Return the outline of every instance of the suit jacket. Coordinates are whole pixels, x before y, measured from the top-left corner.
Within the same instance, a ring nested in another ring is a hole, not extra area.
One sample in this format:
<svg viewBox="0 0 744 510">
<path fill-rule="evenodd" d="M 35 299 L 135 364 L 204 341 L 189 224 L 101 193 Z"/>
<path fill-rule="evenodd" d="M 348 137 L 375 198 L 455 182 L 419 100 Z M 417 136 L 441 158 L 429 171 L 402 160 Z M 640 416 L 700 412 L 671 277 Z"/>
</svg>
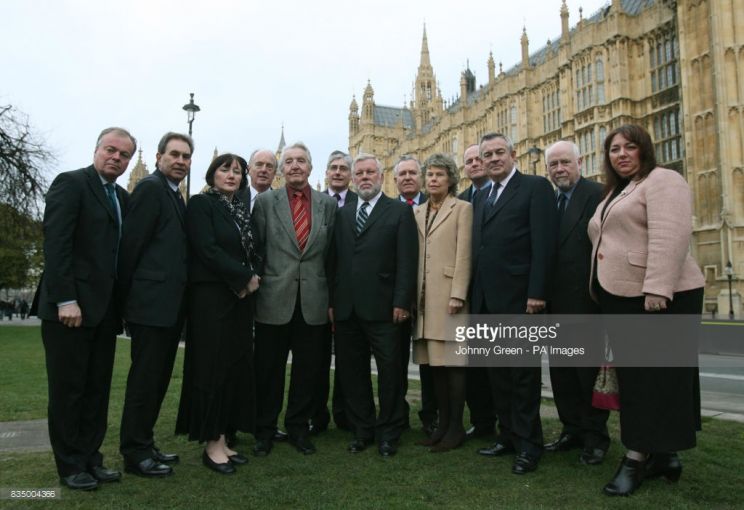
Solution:
<svg viewBox="0 0 744 510">
<path fill-rule="evenodd" d="M 289 323 L 294 312 L 298 291 L 301 297 L 301 309 L 305 322 L 310 325 L 320 325 L 328 323 L 329 296 L 328 292 L 327 265 L 331 244 L 337 206 L 336 200 L 326 194 L 311 189 L 311 228 L 305 249 L 300 251 L 296 238 L 288 196 L 285 188 L 261 193 L 256 200 L 252 217 L 255 232 L 262 250 L 259 273 L 262 277 L 261 285 L 256 297 L 256 309 L 255 320 L 262 323 L 280 325 Z"/>
<path fill-rule="evenodd" d="M 454 340 L 452 326 L 447 313 L 450 298 L 457 298 L 466 301 L 471 277 L 471 254 L 472 208 L 471 204 L 447 195 L 441 206 L 426 236 L 426 206 L 418 207 L 414 213 L 418 232 L 419 251 L 418 256 L 417 303 L 419 307 L 414 338 L 423 338 L 433 340 Z M 421 308 L 422 286 L 426 275 L 423 314 Z M 466 320 L 464 311 L 461 315 Z"/>
<path fill-rule="evenodd" d="M 97 171 L 92 166 L 60 174 L 55 178 L 46 195 L 46 204 L 43 223 L 44 237 L 44 257 L 45 269 L 34 300 L 37 305 L 34 311 L 40 319 L 58 321 L 58 310 L 57 303 L 76 300 L 82 312 L 82 327 L 96 327 L 104 317 L 112 299 L 119 299 L 115 289 L 117 248 L 119 233 L 116 214 L 112 208 Z M 126 214 L 129 194 L 117 184 L 116 192 L 123 218 Z"/>
<path fill-rule="evenodd" d="M 473 203 L 473 185 L 471 184 L 468 188 L 459 194 L 457 198 L 468 202 Z M 486 193 L 490 191 L 490 182 L 487 188 L 479 191 Z"/>
<path fill-rule="evenodd" d="M 528 298 L 547 299 L 555 251 L 556 225 L 555 199 L 552 186 L 545 178 L 522 174 L 517 170 L 493 207 L 488 204 L 485 193 L 477 195 L 474 210 L 473 235 L 473 272 L 471 304 L 479 307 L 484 300 L 488 313 L 525 313 Z"/>
<path fill-rule="evenodd" d="M 123 224 L 118 263 L 118 271 L 123 299 L 123 318 L 131 323 L 161 327 L 173 327 L 180 317 L 187 280 L 187 243 L 184 214 L 175 193 L 170 187 L 165 176 L 157 170 L 138 183 L 132 194 L 126 220 Z"/>
<path fill-rule="evenodd" d="M 389 198 L 382 193 L 359 235 L 355 234 L 357 204 L 348 203 L 338 211 L 334 239 L 333 305 L 335 320 L 348 320 L 354 312 L 359 319 L 370 321 L 392 321 L 394 307 L 410 310 L 415 299 L 416 268 L 418 253 L 418 247 L 415 221 L 412 208 L 405 203 Z"/>
<path fill-rule="evenodd" d="M 186 221 L 189 249 L 188 279 L 190 283 L 223 283 L 236 293 L 245 288 L 254 274 L 257 261 L 255 257 L 249 260 L 241 241 L 240 233 L 226 207 L 220 203 L 218 195 L 208 194 L 200 194 L 190 198 L 186 213 Z M 260 250 L 254 237 L 254 247 L 257 253 Z"/>
<path fill-rule="evenodd" d="M 600 217 L 611 193 L 599 204 L 588 226 L 589 236 L 593 244 L 592 259 L 592 275 L 595 271 L 601 287 L 613 295 L 629 297 L 653 294 L 671 298 L 675 292 L 690 290 L 704 286 L 705 281 L 700 269 L 688 251 L 692 230 L 692 195 L 685 179 L 676 171 L 657 167 L 642 180 L 631 180 L 626 187 L 607 207 L 603 221 Z"/>
<path fill-rule="evenodd" d="M 581 177 L 576 184 L 566 207 L 563 218 L 558 228 L 556 264 L 552 281 L 553 285 L 550 300 L 550 313 L 574 314 L 593 313 L 598 311 L 596 303 L 591 299 L 588 290 L 590 275 L 592 245 L 587 233 L 587 225 L 601 199 L 603 186 L 600 184 Z M 552 204 L 557 207 L 555 197 Z"/>
<path fill-rule="evenodd" d="M 357 203 L 358 195 L 350 189 L 348 189 L 347 192 L 344 204 L 345 205 L 349 203 L 353 203 L 355 204 Z M 330 190 L 331 189 L 325 189 L 324 193 L 332 197 L 333 197 L 333 195 Z"/>
</svg>

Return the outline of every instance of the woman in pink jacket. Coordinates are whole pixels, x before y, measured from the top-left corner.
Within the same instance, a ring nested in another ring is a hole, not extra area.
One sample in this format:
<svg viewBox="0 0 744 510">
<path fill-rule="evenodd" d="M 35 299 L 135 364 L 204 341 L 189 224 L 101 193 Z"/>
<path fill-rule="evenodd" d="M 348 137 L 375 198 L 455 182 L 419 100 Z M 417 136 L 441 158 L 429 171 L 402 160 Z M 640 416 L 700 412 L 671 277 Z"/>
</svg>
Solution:
<svg viewBox="0 0 744 510">
<path fill-rule="evenodd" d="M 589 224 L 588 231 L 593 244 L 591 287 L 592 296 L 599 302 L 603 314 L 670 314 L 701 315 L 704 279 L 699 267 L 688 252 L 692 230 L 692 198 L 687 182 L 678 172 L 656 166 L 654 146 L 648 133 L 641 126 L 625 125 L 613 130 L 604 141 L 606 193 Z M 644 478 L 663 477 L 670 481 L 678 481 L 682 468 L 677 451 L 694 447 L 700 424 L 699 382 L 697 367 L 639 367 L 617 366 L 620 395 L 621 442 L 628 449 L 614 478 L 603 488 L 607 495 L 629 495 L 637 489 Z M 616 354 L 643 355 L 644 342 L 654 342 L 654 335 L 628 320 L 625 327 L 608 329 L 610 343 Z"/>
</svg>

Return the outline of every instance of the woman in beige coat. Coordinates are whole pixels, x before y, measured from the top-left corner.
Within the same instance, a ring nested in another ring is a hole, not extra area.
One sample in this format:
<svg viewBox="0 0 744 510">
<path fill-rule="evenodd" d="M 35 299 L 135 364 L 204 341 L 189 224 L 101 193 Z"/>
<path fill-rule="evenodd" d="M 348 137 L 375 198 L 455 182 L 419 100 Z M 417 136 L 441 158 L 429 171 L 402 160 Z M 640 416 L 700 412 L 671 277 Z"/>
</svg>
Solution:
<svg viewBox="0 0 744 510">
<path fill-rule="evenodd" d="M 471 266 L 470 252 L 471 248 L 472 208 L 470 203 L 455 198 L 458 170 L 454 160 L 441 154 L 434 154 L 424 163 L 425 187 L 430 199 L 415 210 L 419 242 L 417 318 L 413 349 L 414 363 L 430 365 L 438 407 L 439 426 L 432 436 L 420 442 L 435 452 L 446 451 L 461 445 L 466 435 L 462 421 L 465 396 L 465 370 L 466 358 L 454 354 L 457 348 L 454 338 L 454 326 L 467 320 L 464 310 L 469 285 Z"/>
</svg>

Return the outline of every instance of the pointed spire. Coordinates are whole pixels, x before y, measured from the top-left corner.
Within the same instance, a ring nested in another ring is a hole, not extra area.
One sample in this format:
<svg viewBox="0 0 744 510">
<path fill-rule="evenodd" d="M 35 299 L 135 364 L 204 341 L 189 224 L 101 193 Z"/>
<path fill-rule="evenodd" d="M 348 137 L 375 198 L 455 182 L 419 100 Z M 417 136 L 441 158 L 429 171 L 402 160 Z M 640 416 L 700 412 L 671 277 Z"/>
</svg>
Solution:
<svg viewBox="0 0 744 510">
<path fill-rule="evenodd" d="M 569 13 L 567 5 L 565 0 L 563 0 L 560 11 L 561 21 L 561 25 L 562 29 L 561 32 L 561 36 L 564 42 L 566 42 L 569 35 Z"/>
<path fill-rule="evenodd" d="M 527 36 L 526 29 L 526 25 L 523 29 L 523 33 L 521 37 L 522 62 L 522 67 L 525 68 L 529 67 L 529 40 Z"/>
<path fill-rule="evenodd" d="M 423 35 L 422 42 L 420 63 L 420 67 L 429 67 L 431 66 L 428 46 L 428 42 L 425 23 L 424 22 L 423 31 Z"/>
<path fill-rule="evenodd" d="M 491 50 L 489 53 L 489 57 L 487 62 L 488 70 L 488 76 L 489 84 L 493 83 L 495 79 L 495 64 Z"/>
<path fill-rule="evenodd" d="M 353 95 L 351 104 L 350 105 L 350 112 L 352 112 L 354 113 L 358 112 L 358 105 L 355 98 L 355 95 Z"/>
<path fill-rule="evenodd" d="M 149 172 L 146 165 L 143 161 L 142 156 L 142 147 L 138 151 L 138 159 L 136 164 L 132 170 L 129 177 L 129 181 L 127 186 L 127 190 L 131 193 L 134 189 L 137 183 L 143 178 L 149 175 Z"/>
<path fill-rule="evenodd" d="M 284 148 L 286 145 L 285 137 L 284 132 L 284 126 L 282 122 L 281 130 L 281 134 L 279 144 L 278 143 L 277 153 L 281 153 L 281 152 Z"/>
<path fill-rule="evenodd" d="M 364 95 L 364 99 L 372 98 L 374 94 L 374 91 L 371 85 L 371 83 L 369 79 L 368 78 L 368 82 L 366 88 L 365 86 Z"/>
<path fill-rule="evenodd" d="M 217 147 L 215 146 L 213 153 L 213 155 L 212 160 L 216 159 L 218 156 L 219 155 Z"/>
</svg>

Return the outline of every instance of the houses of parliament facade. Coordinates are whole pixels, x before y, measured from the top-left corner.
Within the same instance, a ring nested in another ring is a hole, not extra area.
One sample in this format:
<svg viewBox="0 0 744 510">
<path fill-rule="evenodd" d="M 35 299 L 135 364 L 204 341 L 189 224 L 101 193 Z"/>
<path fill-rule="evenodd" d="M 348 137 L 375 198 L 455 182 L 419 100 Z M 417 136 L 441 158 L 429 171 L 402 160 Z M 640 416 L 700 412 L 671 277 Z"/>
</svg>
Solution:
<svg viewBox="0 0 744 510">
<path fill-rule="evenodd" d="M 483 134 L 494 131 L 507 134 L 514 140 L 519 168 L 524 172 L 546 175 L 542 151 L 551 144 L 564 138 L 578 144 L 584 159 L 583 176 L 602 181 L 603 142 L 607 132 L 624 123 L 640 123 L 653 135 L 659 165 L 677 170 L 686 177 L 694 196 L 692 253 L 706 276 L 705 311 L 725 316 L 729 313 L 729 280 L 725 268 L 730 261 L 733 274 L 733 309 L 737 318 L 742 317 L 741 293 L 744 289 L 744 67 L 744 0 L 615 0 L 587 19 L 580 13 L 578 22 L 570 29 L 568 8 L 565 1 L 556 10 L 556 26 L 560 20 L 561 36 L 531 53 L 526 29 L 521 34 L 521 61 L 507 69 L 488 55 L 488 81 L 479 86 L 470 68 L 460 74 L 460 96 L 448 102 L 441 95 L 430 59 L 425 27 L 412 100 L 402 107 L 377 105 L 371 83 L 364 90 L 360 106 L 353 97 L 349 114 L 349 146 L 352 156 L 364 151 L 379 156 L 387 175 L 402 154 L 414 155 L 422 161 L 436 151 L 450 154 L 462 169 L 462 153 L 467 146 L 478 141 Z M 385 177 L 385 194 L 396 196 L 394 180 L 391 175 Z"/>
</svg>

